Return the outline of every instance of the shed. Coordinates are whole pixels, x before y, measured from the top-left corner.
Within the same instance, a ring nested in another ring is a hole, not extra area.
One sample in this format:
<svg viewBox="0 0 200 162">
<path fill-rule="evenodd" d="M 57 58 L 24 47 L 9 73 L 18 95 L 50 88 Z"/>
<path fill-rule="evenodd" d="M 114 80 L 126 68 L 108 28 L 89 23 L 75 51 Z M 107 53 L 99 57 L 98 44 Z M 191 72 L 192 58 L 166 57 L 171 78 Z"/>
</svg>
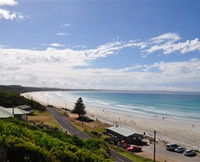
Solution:
<svg viewBox="0 0 200 162">
<path fill-rule="evenodd" d="M 111 126 L 113 127 L 106 128 L 106 134 L 110 136 L 115 142 L 118 145 L 123 146 L 121 147 L 126 147 L 130 144 L 138 144 L 142 143 L 143 135 L 141 134 L 123 127 L 115 126 Z"/>
</svg>

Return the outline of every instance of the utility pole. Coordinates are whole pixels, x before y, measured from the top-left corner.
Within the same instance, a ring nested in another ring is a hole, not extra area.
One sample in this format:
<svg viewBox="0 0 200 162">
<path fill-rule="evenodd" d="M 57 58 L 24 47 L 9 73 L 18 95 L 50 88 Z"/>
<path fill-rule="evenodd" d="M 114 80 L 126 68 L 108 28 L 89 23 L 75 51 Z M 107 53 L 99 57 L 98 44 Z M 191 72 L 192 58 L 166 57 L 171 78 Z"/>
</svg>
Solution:
<svg viewBox="0 0 200 162">
<path fill-rule="evenodd" d="M 14 110 L 14 106 L 12 106 L 12 114 L 14 118 L 14 113 L 15 115 Z"/>
<path fill-rule="evenodd" d="M 156 159 L 155 161 L 156 157 L 156 130 L 154 130 L 154 154 L 153 161 L 156 162 Z"/>
<path fill-rule="evenodd" d="M 65 103 L 65 108 L 67 111 L 67 103 Z"/>
</svg>

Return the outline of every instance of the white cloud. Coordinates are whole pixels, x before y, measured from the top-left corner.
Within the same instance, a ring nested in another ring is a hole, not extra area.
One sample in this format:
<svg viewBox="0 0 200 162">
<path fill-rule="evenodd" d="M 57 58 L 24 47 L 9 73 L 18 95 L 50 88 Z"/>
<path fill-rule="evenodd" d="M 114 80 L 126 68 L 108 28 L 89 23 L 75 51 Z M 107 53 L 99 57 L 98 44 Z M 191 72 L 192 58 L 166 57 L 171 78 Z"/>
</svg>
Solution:
<svg viewBox="0 0 200 162">
<path fill-rule="evenodd" d="M 6 6 L 6 5 L 10 6 L 14 6 L 18 4 L 17 1 L 13 0 L 0 0 L 0 6 Z"/>
<path fill-rule="evenodd" d="M 160 43 L 166 41 L 170 42 L 174 42 L 179 40 L 182 38 L 176 33 L 167 33 L 160 35 L 161 36 L 154 37 L 150 40 L 154 42 L 152 43 Z"/>
<path fill-rule="evenodd" d="M 24 16 L 20 13 L 13 11 L 6 10 L 4 9 L 0 9 L 0 19 L 3 19 L 1 18 L 8 20 L 20 19 L 24 19 Z"/>
<path fill-rule="evenodd" d="M 60 32 L 62 33 L 57 33 L 58 36 L 70 36 L 72 34 L 68 33 L 66 33 Z"/>
<path fill-rule="evenodd" d="M 61 25 L 61 27 L 71 27 L 72 25 L 68 23 Z"/>
<path fill-rule="evenodd" d="M 20 20 L 24 19 L 25 17 L 23 14 L 18 12 L 5 9 L 0 8 L 0 19 L 13 20 L 15 19 Z M 13 0 L 0 0 L 0 6 L 14 6 L 18 4 L 17 1 Z"/>
<path fill-rule="evenodd" d="M 145 52 L 149 53 L 153 53 L 157 51 L 163 51 L 164 54 L 169 54 L 175 52 L 179 52 L 183 54 L 186 53 L 196 51 L 200 51 L 200 42 L 198 38 L 192 40 L 188 40 L 184 42 L 177 42 L 173 43 L 171 42 L 167 42 L 163 44 L 158 44 L 151 46 L 147 49 L 145 49 Z"/>
<path fill-rule="evenodd" d="M 143 49 L 142 47 L 145 56 L 152 53 L 159 51 L 163 52 L 163 54 L 170 54 L 176 52 L 182 53 L 183 54 L 196 51 L 200 51 L 200 42 L 198 38 L 197 38 L 190 40 L 182 41 L 181 43 L 181 37 L 176 33 L 166 33 L 159 36 L 152 38 L 148 41 L 142 43 L 145 45 Z"/>
<path fill-rule="evenodd" d="M 65 46 L 65 45 L 58 43 L 51 43 L 50 46 L 55 47 L 61 47 Z"/>
</svg>

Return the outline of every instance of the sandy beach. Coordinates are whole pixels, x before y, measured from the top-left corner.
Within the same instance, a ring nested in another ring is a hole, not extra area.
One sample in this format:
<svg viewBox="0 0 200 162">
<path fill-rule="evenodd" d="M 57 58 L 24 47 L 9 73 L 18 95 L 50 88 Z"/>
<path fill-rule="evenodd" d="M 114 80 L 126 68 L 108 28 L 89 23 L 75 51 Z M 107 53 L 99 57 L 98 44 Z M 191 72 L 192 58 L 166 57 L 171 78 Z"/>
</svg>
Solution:
<svg viewBox="0 0 200 162">
<path fill-rule="evenodd" d="M 102 108 L 92 107 L 88 105 L 85 106 L 87 106 L 86 111 L 87 111 L 87 115 L 95 119 L 98 118 L 98 120 L 112 124 L 116 123 L 117 121 L 119 125 L 141 133 L 146 133 L 146 135 L 153 136 L 153 131 L 156 130 L 157 132 L 157 139 L 159 140 L 163 140 L 169 142 L 174 142 L 185 147 L 200 150 L 200 124 L 196 123 L 193 126 L 193 123 L 189 122 L 171 120 L 166 118 L 154 117 L 146 117 L 138 116 L 137 114 L 133 114 L 121 113 L 110 111 L 106 109 L 106 110 Z M 50 104 L 48 105 L 53 105 L 57 107 L 67 107 L 68 109 L 72 109 L 74 103 L 70 102 L 70 101 L 66 103 L 64 101 L 53 98 L 48 98 L 42 94 L 45 92 L 28 92 L 30 93 L 26 93 L 22 94 L 24 97 L 35 100 L 45 105 Z"/>
</svg>

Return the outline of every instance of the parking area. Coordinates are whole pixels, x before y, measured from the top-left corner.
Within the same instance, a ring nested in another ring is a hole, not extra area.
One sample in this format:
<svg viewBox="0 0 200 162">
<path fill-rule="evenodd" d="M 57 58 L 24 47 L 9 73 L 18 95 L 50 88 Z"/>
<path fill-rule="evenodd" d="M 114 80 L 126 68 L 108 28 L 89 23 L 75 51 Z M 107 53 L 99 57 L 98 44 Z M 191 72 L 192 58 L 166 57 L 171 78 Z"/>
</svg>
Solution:
<svg viewBox="0 0 200 162">
<path fill-rule="evenodd" d="M 182 154 L 183 153 L 179 153 L 168 151 L 167 151 L 165 147 L 160 145 L 155 145 L 157 146 L 156 151 L 156 158 L 159 162 L 160 161 L 164 162 L 166 159 L 166 162 L 200 162 L 200 156 L 198 155 L 194 157 L 187 157 Z M 148 158 L 152 158 L 153 156 L 153 145 L 149 145 L 151 146 L 143 146 L 143 152 L 139 152 L 135 154 L 141 155 Z"/>
</svg>

